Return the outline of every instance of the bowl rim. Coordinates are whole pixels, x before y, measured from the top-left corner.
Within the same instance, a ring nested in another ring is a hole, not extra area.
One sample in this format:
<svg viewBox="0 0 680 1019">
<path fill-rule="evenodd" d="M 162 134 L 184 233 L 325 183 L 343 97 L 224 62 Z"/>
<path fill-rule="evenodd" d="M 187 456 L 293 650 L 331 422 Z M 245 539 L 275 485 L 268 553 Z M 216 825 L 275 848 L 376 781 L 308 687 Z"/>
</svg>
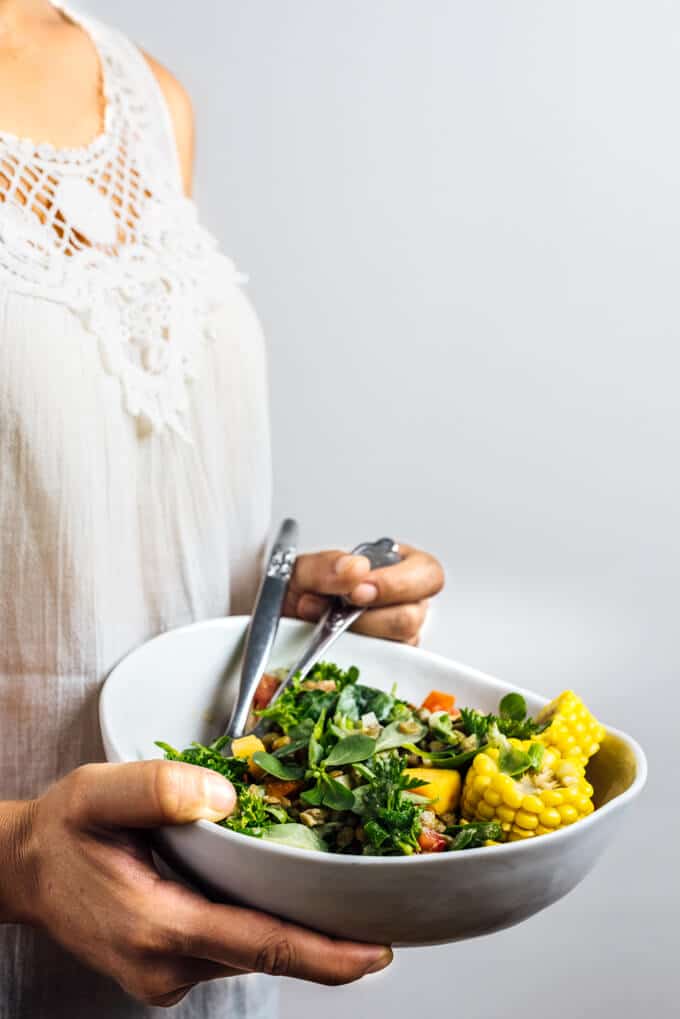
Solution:
<svg viewBox="0 0 680 1019">
<path fill-rule="evenodd" d="M 200 830 L 243 848 L 249 843 L 253 851 L 296 858 L 309 862 L 312 858 L 322 866 L 417 866 L 450 865 L 451 859 L 471 861 L 488 852 L 487 846 L 458 853 L 451 852 L 394 856 L 345 855 L 297 848 L 234 832 L 212 821 L 200 820 L 185 825 L 163 826 L 165 832 Z M 635 778 L 629 787 L 584 819 L 550 834 L 550 846 L 573 839 L 579 831 L 584 834 L 606 816 L 620 810 L 639 795 L 646 783 L 648 772 L 647 758 L 640 744 L 628 734 L 603 722 L 606 732 L 622 741 L 633 754 L 636 766 Z M 117 742 L 112 736 L 105 718 L 107 705 L 112 693 L 118 668 L 141 648 L 169 639 L 183 632 L 214 628 L 228 628 L 247 625 L 250 615 L 232 615 L 202 620 L 166 630 L 135 648 L 112 668 L 105 680 L 99 696 L 99 717 L 104 743 L 112 746 L 119 761 L 129 760 L 118 751 Z M 531 690 L 514 685 L 436 652 L 358 634 L 349 634 L 354 638 L 394 648 L 398 653 L 463 672 L 472 680 L 478 679 L 486 686 L 508 688 L 543 704 L 549 703 L 549 699 Z M 528 838 L 494 846 L 495 853 L 539 852 L 545 844 L 543 838 Z M 312 625 L 300 620 L 283 618 L 280 625 L 288 630 Z"/>
</svg>

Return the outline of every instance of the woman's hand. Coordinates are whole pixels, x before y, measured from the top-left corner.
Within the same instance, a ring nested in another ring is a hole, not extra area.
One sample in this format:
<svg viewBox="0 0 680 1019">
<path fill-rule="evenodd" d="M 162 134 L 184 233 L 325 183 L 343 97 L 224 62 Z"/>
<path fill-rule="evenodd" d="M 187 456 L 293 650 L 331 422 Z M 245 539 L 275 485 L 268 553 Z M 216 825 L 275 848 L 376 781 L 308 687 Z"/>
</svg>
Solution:
<svg viewBox="0 0 680 1019">
<path fill-rule="evenodd" d="M 217 820 L 229 814 L 236 803 L 234 789 L 223 776 L 192 765 L 161 760 L 126 764 L 96 764 L 83 766 L 49 789 L 43 797 L 29 804 L 0 804 L 0 862 L 5 880 L 0 881 L 4 918 L 40 926 L 87 965 L 114 978 L 129 994 L 147 1003 L 166 1006 L 176 1003 L 198 982 L 254 971 L 287 975 L 326 984 L 344 984 L 386 966 L 392 958 L 389 948 L 334 940 L 249 909 L 215 904 L 177 883 L 161 878 L 153 867 L 147 842 L 140 829 L 204 819 Z M 14 834 L 14 845 L 7 845 L 8 832 Z"/>
<path fill-rule="evenodd" d="M 401 543 L 398 548 L 404 559 L 399 564 L 371 571 L 367 557 L 350 555 L 339 551 L 326 551 L 298 556 L 284 608 L 284 614 L 315 622 L 326 609 L 329 595 L 343 595 L 356 605 L 368 608 L 353 626 L 353 631 L 416 645 L 427 613 L 428 599 L 437 594 L 444 586 L 444 573 L 438 561 L 429 554 Z"/>
</svg>

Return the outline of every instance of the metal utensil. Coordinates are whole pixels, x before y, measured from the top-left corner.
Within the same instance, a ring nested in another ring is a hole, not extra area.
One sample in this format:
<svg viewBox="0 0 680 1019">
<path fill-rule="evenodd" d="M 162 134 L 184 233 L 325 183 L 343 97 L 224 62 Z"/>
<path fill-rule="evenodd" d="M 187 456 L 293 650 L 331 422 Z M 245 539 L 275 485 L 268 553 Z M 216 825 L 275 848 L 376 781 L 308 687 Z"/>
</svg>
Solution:
<svg viewBox="0 0 680 1019">
<path fill-rule="evenodd" d="M 234 739 L 244 734 L 254 694 L 266 667 L 277 632 L 284 600 L 297 555 L 298 527 L 296 520 L 286 519 L 281 526 L 273 545 L 264 575 L 259 588 L 247 634 L 241 666 L 240 682 L 235 703 L 224 735 Z"/>
<path fill-rule="evenodd" d="M 335 597 L 314 630 L 309 645 L 291 668 L 271 699 L 269 705 L 275 702 L 298 673 L 303 677 L 307 675 L 328 649 L 359 617 L 366 608 L 353 605 L 343 597 Z M 372 570 L 396 564 L 402 560 L 397 544 L 390 538 L 382 538 L 373 542 L 364 542 L 351 551 L 353 555 L 364 555 L 370 560 Z"/>
</svg>

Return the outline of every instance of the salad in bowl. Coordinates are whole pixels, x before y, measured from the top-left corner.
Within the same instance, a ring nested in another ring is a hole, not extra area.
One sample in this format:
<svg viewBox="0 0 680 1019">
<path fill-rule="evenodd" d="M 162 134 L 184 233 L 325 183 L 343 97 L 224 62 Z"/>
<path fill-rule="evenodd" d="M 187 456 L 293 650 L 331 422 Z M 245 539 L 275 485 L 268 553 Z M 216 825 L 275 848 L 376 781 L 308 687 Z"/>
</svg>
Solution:
<svg viewBox="0 0 680 1019">
<path fill-rule="evenodd" d="M 553 701 L 426 650 L 346 632 L 333 648 L 334 659 L 269 703 L 282 668 L 298 658 L 309 641 L 311 625 L 283 618 L 270 659 L 271 676 L 262 681 L 255 704 L 254 733 L 230 745 L 210 742 L 231 713 L 249 617 L 227 617 L 195 623 L 166 632 L 131 652 L 109 675 L 100 697 L 100 719 L 107 760 L 123 762 L 164 755 L 220 771 L 231 779 L 239 796 L 236 810 L 220 824 L 207 820 L 158 828 L 153 837 L 158 857 L 177 876 L 216 899 L 238 902 L 336 937 L 403 946 L 442 943 L 486 934 L 523 921 L 576 888 L 619 834 L 619 827 L 643 789 L 647 772 L 644 752 L 631 737 L 595 720 L 574 693 L 563 694 Z"/>
<path fill-rule="evenodd" d="M 531 718 L 523 695 L 512 691 L 501 698 L 495 713 L 483 712 L 474 707 L 457 707 L 454 693 L 431 690 L 418 707 L 400 696 L 396 686 L 389 692 L 361 683 L 359 669 L 321 662 L 304 680 L 299 677 L 268 707 L 282 676 L 270 673 L 263 677 L 254 700 L 253 725 L 260 732 L 230 742 L 225 736 L 207 746 L 196 742 L 182 752 L 162 741 L 156 742 L 168 758 L 211 768 L 230 778 L 238 793 L 236 810 L 219 824 L 234 832 L 298 848 L 350 855 L 396 856 L 463 851 L 546 835 L 572 824 L 594 812 L 593 787 L 586 776 L 587 763 L 599 750 L 605 731 L 574 692 L 566 691 Z"/>
</svg>

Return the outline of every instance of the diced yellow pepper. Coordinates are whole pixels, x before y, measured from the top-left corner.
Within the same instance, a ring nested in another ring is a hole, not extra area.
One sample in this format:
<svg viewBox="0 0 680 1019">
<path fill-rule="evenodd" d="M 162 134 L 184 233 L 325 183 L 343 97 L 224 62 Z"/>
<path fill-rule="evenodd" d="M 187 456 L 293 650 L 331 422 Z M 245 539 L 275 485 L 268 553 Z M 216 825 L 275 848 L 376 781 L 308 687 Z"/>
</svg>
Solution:
<svg viewBox="0 0 680 1019">
<path fill-rule="evenodd" d="M 405 768 L 405 774 L 411 778 L 424 780 L 422 786 L 414 787 L 412 791 L 433 801 L 430 807 L 439 815 L 452 812 L 458 804 L 461 786 L 461 780 L 459 772 L 455 770 L 430 768 Z"/>
<path fill-rule="evenodd" d="M 255 752 L 262 751 L 266 749 L 262 741 L 256 735 L 248 735 L 234 740 L 232 744 L 232 756 L 239 758 L 247 758 L 251 767 L 253 764 L 252 757 Z"/>
</svg>

